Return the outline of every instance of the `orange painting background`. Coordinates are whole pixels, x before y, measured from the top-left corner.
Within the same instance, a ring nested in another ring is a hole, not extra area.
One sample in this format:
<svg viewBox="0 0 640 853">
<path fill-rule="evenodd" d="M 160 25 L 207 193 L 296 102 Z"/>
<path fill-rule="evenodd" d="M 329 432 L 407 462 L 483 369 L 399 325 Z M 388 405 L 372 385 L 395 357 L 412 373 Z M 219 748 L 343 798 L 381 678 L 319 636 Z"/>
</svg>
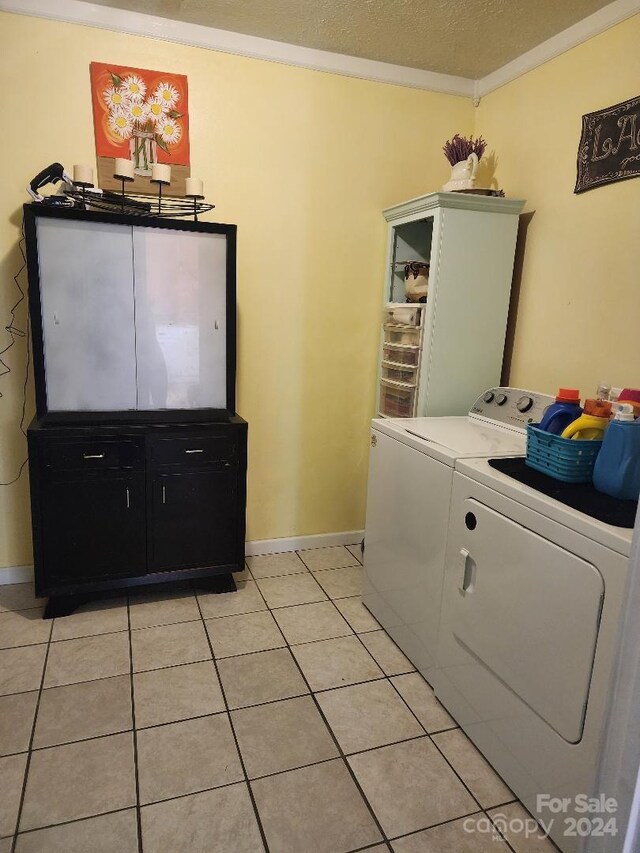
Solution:
<svg viewBox="0 0 640 853">
<path fill-rule="evenodd" d="M 190 162 L 188 99 L 187 77 L 183 75 L 101 63 L 91 62 L 90 69 L 95 138 L 97 156 L 112 157 L 129 157 L 129 140 L 121 138 L 111 131 L 108 124 L 109 108 L 103 96 L 104 91 L 112 85 L 111 72 L 123 78 L 130 74 L 136 74 L 143 79 L 147 87 L 146 97 L 150 97 L 160 83 L 167 82 L 175 87 L 180 96 L 175 108 L 182 115 L 178 120 L 182 128 L 182 135 L 178 143 L 169 145 L 169 154 L 158 145 L 157 149 L 157 161 L 163 163 L 188 166 Z"/>
</svg>

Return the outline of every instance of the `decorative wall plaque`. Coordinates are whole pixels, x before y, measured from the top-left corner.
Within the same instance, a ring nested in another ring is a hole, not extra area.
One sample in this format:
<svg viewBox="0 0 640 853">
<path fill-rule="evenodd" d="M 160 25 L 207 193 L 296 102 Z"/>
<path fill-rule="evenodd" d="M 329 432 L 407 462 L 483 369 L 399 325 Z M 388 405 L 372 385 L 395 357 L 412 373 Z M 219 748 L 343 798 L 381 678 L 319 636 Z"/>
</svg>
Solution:
<svg viewBox="0 0 640 853">
<path fill-rule="evenodd" d="M 578 150 L 577 171 L 577 179 L 574 192 L 579 193 L 595 187 L 629 178 L 640 176 L 640 96 L 611 107 L 584 115 L 582 119 L 582 133 Z"/>
</svg>

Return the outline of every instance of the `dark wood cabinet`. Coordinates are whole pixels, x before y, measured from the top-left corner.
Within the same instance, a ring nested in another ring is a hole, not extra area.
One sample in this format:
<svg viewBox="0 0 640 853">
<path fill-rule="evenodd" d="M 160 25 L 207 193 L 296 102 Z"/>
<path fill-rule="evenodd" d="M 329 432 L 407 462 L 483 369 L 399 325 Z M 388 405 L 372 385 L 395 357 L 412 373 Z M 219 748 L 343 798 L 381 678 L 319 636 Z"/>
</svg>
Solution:
<svg viewBox="0 0 640 853">
<path fill-rule="evenodd" d="M 107 590 L 168 580 L 226 575 L 244 568 L 247 423 L 233 415 L 223 422 L 188 424 L 51 425 L 35 420 L 27 431 L 29 444 L 36 594 L 58 600 L 97 590 Z"/>
</svg>

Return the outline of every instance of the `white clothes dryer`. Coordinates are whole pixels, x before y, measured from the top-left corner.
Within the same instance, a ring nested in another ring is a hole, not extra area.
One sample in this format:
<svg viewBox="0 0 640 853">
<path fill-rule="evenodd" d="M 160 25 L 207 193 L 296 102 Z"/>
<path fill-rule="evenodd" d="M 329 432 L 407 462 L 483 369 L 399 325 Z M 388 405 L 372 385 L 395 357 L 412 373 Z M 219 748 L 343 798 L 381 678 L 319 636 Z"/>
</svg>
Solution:
<svg viewBox="0 0 640 853">
<path fill-rule="evenodd" d="M 453 481 L 438 651 L 438 665 L 431 675 L 436 695 L 530 812 L 547 825 L 551 820 L 551 837 L 565 853 L 578 852 L 586 819 L 616 817 L 611 814 L 585 814 L 575 797 L 594 795 L 598 749 L 604 724 L 628 569 L 635 506 L 630 502 L 603 505 L 615 523 L 598 520 L 564 502 L 589 505 L 589 488 L 565 487 L 525 468 L 523 460 L 497 460 L 495 464 L 486 459 L 457 460 Z M 548 798 L 569 798 L 566 811 L 552 812 Z M 590 499 L 599 506 L 604 498 L 594 491 Z M 530 485 L 513 478 L 517 474 Z"/>
</svg>

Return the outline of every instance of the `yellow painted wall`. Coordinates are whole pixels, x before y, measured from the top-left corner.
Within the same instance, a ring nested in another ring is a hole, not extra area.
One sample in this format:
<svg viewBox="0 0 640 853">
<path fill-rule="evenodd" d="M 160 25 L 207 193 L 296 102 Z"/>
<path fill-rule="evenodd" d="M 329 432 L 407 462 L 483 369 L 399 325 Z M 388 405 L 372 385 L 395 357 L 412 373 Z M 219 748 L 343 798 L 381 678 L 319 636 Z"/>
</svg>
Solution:
<svg viewBox="0 0 640 853">
<path fill-rule="evenodd" d="M 25 185 L 36 172 L 56 159 L 67 165 L 95 162 L 88 73 L 91 60 L 185 73 L 190 81 L 192 172 L 204 179 L 207 193 L 217 205 L 215 218 L 239 226 L 239 333 L 238 410 L 250 423 L 248 539 L 272 538 L 361 528 L 364 516 L 368 424 L 373 404 L 385 241 L 383 207 L 439 188 L 449 172 L 439 147 L 455 132 L 471 132 L 474 112 L 469 100 L 358 80 L 105 31 L 7 14 L 0 14 L 0 107 L 6 139 L 0 202 L 0 316 L 3 327 L 16 292 L 11 280 L 20 263 L 16 246 Z M 13 478 L 26 451 L 19 427 L 25 366 L 25 342 L 18 342 L 7 359 L 13 373 L 0 378 L 0 482 Z M 31 563 L 27 477 L 24 473 L 16 485 L 0 487 L 0 567 Z M 24 305 L 18 314 L 19 325 L 25 326 Z M 29 418 L 33 410 L 31 387 L 27 407 Z"/>
<path fill-rule="evenodd" d="M 616 385 L 640 385 L 640 179 L 631 179 L 575 195 L 576 159 L 582 115 L 640 95 L 640 14 L 594 38 L 483 98 L 476 114 L 476 131 L 483 134 L 498 156 L 497 179 L 508 195 L 527 199 L 526 212 L 533 213 L 527 232 L 510 377 L 511 384 L 554 393 L 558 385 L 575 386 L 592 396 L 601 379 Z"/>
</svg>

